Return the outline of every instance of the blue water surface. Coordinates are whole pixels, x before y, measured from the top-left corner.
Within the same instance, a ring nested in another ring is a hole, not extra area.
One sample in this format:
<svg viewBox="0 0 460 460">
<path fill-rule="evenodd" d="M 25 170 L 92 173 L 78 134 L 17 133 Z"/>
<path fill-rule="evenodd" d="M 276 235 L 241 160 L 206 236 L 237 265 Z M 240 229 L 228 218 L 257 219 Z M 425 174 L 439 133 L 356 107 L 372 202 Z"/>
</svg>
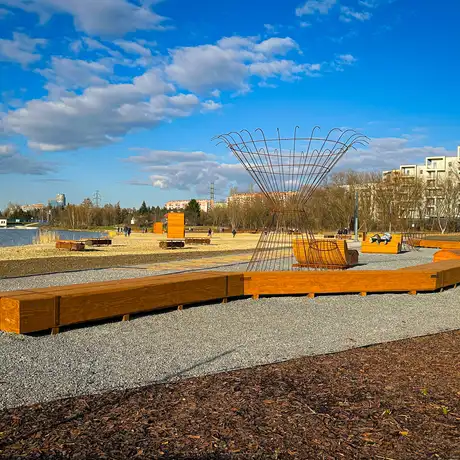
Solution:
<svg viewBox="0 0 460 460">
<path fill-rule="evenodd" d="M 38 233 L 38 229 L 10 229 L 0 229 L 0 247 L 29 245 L 34 243 L 33 242 Z M 60 239 L 71 240 L 78 240 L 84 238 L 98 238 L 106 236 L 108 235 L 104 232 L 75 231 L 67 230 L 56 230 L 55 232 L 58 234 Z"/>
</svg>

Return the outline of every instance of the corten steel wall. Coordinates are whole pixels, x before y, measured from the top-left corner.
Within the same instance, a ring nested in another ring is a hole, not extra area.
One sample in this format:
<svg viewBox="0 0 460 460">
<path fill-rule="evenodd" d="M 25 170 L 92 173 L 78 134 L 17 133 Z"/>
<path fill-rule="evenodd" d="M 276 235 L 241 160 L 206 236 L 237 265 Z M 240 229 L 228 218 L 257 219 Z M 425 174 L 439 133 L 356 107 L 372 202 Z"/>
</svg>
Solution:
<svg viewBox="0 0 460 460">
<path fill-rule="evenodd" d="M 167 239 L 185 239 L 185 221 L 183 213 L 168 213 L 168 224 Z"/>
<path fill-rule="evenodd" d="M 154 234 L 162 234 L 163 232 L 163 223 L 161 222 L 155 222 L 153 230 Z"/>
</svg>

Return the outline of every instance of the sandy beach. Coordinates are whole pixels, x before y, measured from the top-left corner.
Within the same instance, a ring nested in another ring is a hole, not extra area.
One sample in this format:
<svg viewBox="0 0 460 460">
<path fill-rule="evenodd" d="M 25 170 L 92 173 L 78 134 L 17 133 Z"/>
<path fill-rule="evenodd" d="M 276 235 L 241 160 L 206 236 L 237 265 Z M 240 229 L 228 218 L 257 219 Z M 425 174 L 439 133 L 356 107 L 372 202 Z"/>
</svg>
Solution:
<svg viewBox="0 0 460 460">
<path fill-rule="evenodd" d="M 34 259 L 70 257 L 74 258 L 99 257 L 117 256 L 122 255 L 165 254 L 173 252 L 176 254 L 181 253 L 228 251 L 233 250 L 237 251 L 251 249 L 255 247 L 260 235 L 244 233 L 237 234 L 235 238 L 229 233 L 217 234 L 213 236 L 210 245 L 188 245 L 184 249 L 166 250 L 159 248 L 159 242 L 166 239 L 166 235 L 133 233 L 130 237 L 119 236 L 113 237 L 113 245 L 105 247 L 87 247 L 83 252 L 73 252 L 56 249 L 54 243 L 39 244 L 11 247 L 0 247 L 0 261 Z M 207 235 L 203 233 L 191 233 L 186 236 L 195 237 L 206 237 Z"/>
<path fill-rule="evenodd" d="M 83 252 L 74 252 L 56 249 L 54 243 L 50 243 L 0 248 L 0 278 L 23 276 L 47 273 L 65 272 L 79 270 L 107 268 L 140 264 L 159 263 L 203 257 L 213 254 L 217 255 L 250 251 L 256 246 L 260 234 L 237 234 L 235 238 L 230 234 L 218 234 L 212 237 L 211 245 L 189 245 L 182 249 L 166 250 L 159 248 L 159 242 L 166 239 L 166 235 L 161 235 L 134 233 L 130 237 L 118 236 L 114 237 L 112 246 L 100 247 L 87 247 Z M 190 236 L 206 236 L 208 235 L 191 232 Z"/>
</svg>

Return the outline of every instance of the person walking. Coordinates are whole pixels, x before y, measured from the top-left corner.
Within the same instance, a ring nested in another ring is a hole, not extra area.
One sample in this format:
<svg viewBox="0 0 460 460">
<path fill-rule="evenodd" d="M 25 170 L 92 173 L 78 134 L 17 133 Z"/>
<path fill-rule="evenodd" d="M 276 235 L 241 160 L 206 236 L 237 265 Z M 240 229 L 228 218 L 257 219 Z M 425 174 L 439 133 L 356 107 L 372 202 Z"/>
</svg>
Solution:
<svg viewBox="0 0 460 460">
<path fill-rule="evenodd" d="M 130 235 L 132 231 L 131 227 L 128 227 L 127 232 L 128 237 L 130 237 Z"/>
<path fill-rule="evenodd" d="M 233 238 L 235 237 L 236 233 L 237 233 L 235 229 L 233 228 L 232 232 Z"/>
<path fill-rule="evenodd" d="M 212 234 L 212 230 L 213 229 L 209 228 L 208 233 L 208 237 L 211 238 Z"/>
</svg>

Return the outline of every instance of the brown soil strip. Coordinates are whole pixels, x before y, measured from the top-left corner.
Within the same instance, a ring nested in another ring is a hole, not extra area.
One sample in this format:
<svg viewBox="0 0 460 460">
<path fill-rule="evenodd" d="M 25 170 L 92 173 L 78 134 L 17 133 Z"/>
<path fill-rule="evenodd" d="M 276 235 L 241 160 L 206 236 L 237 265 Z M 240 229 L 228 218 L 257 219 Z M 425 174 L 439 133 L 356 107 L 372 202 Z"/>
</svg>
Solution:
<svg viewBox="0 0 460 460">
<path fill-rule="evenodd" d="M 0 458 L 66 458 L 81 459 L 85 458 L 266 459 L 381 459 L 385 460 L 436 459 L 460 459 L 460 412 L 459 407 L 460 385 L 460 331 L 345 351 L 337 354 L 302 358 L 283 363 L 124 391 L 117 391 L 10 410 L 0 413 Z"/>
<path fill-rule="evenodd" d="M 210 252 L 208 251 L 187 253 L 183 252 L 171 252 L 160 254 L 135 254 L 119 255 L 99 257 L 71 257 L 35 258 L 29 259 L 0 261 L 0 278 L 8 278 L 22 276 L 52 273 L 81 270 L 108 268 L 154 263 L 163 263 L 165 262 L 218 256 L 253 252 L 253 249 L 234 251 L 235 250 Z"/>
</svg>

